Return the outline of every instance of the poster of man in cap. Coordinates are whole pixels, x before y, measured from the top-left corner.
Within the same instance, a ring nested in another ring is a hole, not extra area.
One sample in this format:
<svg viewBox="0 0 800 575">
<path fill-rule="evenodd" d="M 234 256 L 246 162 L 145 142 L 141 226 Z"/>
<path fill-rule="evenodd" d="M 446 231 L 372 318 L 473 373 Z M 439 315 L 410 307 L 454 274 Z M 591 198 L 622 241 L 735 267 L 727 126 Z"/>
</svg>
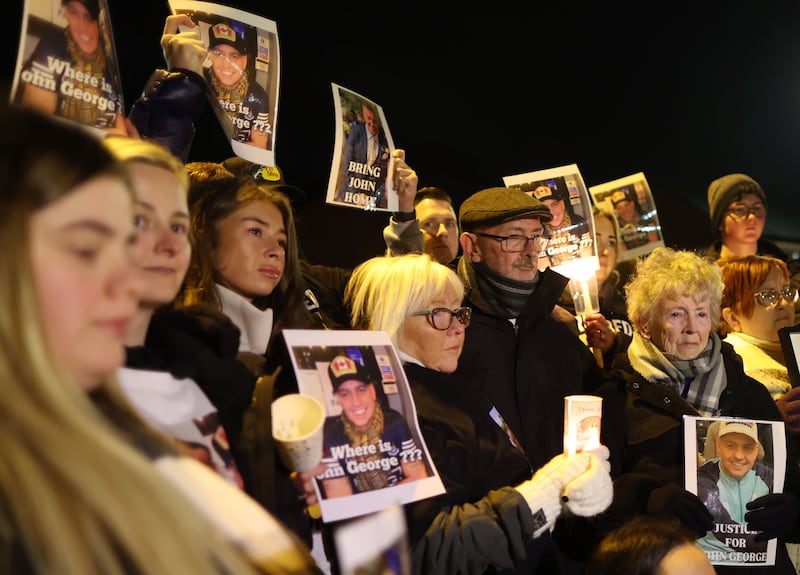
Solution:
<svg viewBox="0 0 800 575">
<path fill-rule="evenodd" d="M 783 422 L 712 417 L 684 416 L 686 476 L 686 489 L 699 497 L 714 518 L 714 529 L 697 541 L 712 563 L 718 565 L 775 565 L 777 539 L 754 541 L 758 531 L 750 530 L 744 516 L 749 511 L 746 504 L 770 493 L 782 493 L 786 467 L 786 448 Z"/>
<path fill-rule="evenodd" d="M 336 84 L 332 84 L 336 124 L 342 127 L 335 132 L 334 150 L 326 200 L 330 204 L 369 210 L 398 211 L 398 201 L 394 189 L 392 156 L 394 145 L 382 108 L 374 102 L 359 94 Z"/>
<path fill-rule="evenodd" d="M 211 3 L 188 0 L 170 0 L 170 9 L 177 14 L 187 14 L 199 27 L 199 33 L 208 48 L 208 54 L 203 66 L 212 105 L 235 154 L 254 163 L 270 166 L 275 166 L 275 142 L 280 72 L 280 61 L 277 26 L 274 21 L 239 10 Z"/>
<path fill-rule="evenodd" d="M 604 205 L 609 213 L 614 213 L 618 223 L 620 235 L 618 261 L 625 261 L 646 256 L 657 247 L 663 246 L 664 243 L 653 197 L 644 174 L 640 172 L 620 179 L 590 187 L 589 190 L 597 206 Z"/>
<path fill-rule="evenodd" d="M 100 135 L 114 134 L 125 135 L 123 93 L 106 0 L 26 0 L 24 5 L 21 37 L 10 101 L 71 121 L 95 131 Z"/>
<path fill-rule="evenodd" d="M 550 267 L 568 277 L 587 276 L 599 267 L 594 244 L 594 225 L 589 196 L 577 165 L 573 164 L 560 167 L 503 177 L 505 186 L 518 188 L 545 204 L 553 216 L 552 221 L 544 225 L 550 237 L 544 252 L 539 255 L 539 270 Z"/>
<path fill-rule="evenodd" d="M 300 393 L 314 397 L 325 407 L 326 415 L 323 430 L 323 447 L 315 474 L 315 488 L 323 521 L 327 522 L 359 516 L 384 509 L 390 500 L 402 504 L 444 493 L 444 487 L 418 426 L 414 401 L 400 361 L 388 335 L 384 332 L 349 330 L 284 330 L 284 336 L 293 364 Z"/>
</svg>

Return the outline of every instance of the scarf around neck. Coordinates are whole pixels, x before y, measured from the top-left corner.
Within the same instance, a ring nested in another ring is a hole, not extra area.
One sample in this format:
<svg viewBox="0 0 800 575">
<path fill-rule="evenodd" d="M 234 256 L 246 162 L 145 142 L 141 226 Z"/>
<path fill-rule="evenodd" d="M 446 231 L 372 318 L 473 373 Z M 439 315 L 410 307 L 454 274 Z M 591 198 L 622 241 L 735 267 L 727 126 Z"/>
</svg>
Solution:
<svg viewBox="0 0 800 575">
<path fill-rule="evenodd" d="M 215 290 L 220 302 L 221 310 L 240 330 L 239 351 L 245 351 L 260 354 L 266 354 L 268 347 L 273 325 L 273 309 L 269 308 L 262 310 L 240 295 L 219 284 L 215 284 Z"/>
<path fill-rule="evenodd" d="M 374 453 L 370 453 L 366 449 L 364 454 L 356 457 L 356 461 L 363 463 L 381 460 L 383 455 L 380 449 L 380 444 L 384 429 L 384 418 L 383 411 L 379 403 L 376 403 L 374 415 L 368 426 L 364 429 L 357 429 L 343 412 L 340 417 L 344 426 L 344 430 L 353 448 L 375 445 L 379 447 Z M 388 482 L 388 473 L 377 465 L 367 471 L 355 474 L 355 480 L 358 493 L 386 487 Z"/>
<path fill-rule="evenodd" d="M 649 381 L 670 386 L 680 395 L 688 380 L 689 385 L 686 400 L 701 414 L 705 416 L 717 415 L 719 411 L 719 399 L 727 384 L 726 374 L 721 353 L 721 341 L 716 333 L 711 333 L 707 346 L 697 357 L 690 360 L 682 360 L 663 352 L 650 340 L 644 337 L 638 331 L 635 332 L 627 353 L 632 367 Z"/>
<path fill-rule="evenodd" d="M 511 279 L 495 272 L 480 262 L 469 262 L 474 270 L 475 283 L 480 294 L 494 313 L 505 319 L 517 318 L 522 312 L 536 286 L 538 279 L 538 273 L 534 280 L 527 281 Z"/>
</svg>

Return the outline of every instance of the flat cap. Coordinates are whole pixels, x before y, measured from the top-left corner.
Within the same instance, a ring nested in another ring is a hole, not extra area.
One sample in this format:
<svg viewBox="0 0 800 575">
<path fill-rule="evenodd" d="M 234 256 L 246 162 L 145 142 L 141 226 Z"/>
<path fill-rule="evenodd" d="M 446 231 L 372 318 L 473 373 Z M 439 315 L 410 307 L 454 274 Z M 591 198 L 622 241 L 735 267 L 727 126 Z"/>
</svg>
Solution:
<svg viewBox="0 0 800 575">
<path fill-rule="evenodd" d="M 526 217 L 538 217 L 544 223 L 552 220 L 552 214 L 546 205 L 517 188 L 494 187 L 482 190 L 472 195 L 463 202 L 459 211 L 459 224 L 462 230 L 468 232 L 481 228 L 491 226 Z"/>
</svg>

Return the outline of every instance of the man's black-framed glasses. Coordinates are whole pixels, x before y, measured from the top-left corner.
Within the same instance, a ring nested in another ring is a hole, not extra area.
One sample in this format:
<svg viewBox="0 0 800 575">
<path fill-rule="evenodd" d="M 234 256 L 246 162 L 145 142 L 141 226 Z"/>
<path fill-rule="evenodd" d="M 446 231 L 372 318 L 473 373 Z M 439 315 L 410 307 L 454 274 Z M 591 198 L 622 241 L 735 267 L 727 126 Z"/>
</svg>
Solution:
<svg viewBox="0 0 800 575">
<path fill-rule="evenodd" d="M 453 310 L 443 307 L 438 307 L 409 313 L 407 317 L 418 316 L 426 316 L 430 325 L 437 330 L 445 330 L 449 329 L 454 318 L 458 320 L 466 328 L 469 324 L 471 319 L 472 311 L 470 307 L 461 307 Z"/>
<path fill-rule="evenodd" d="M 780 290 L 769 288 L 753 294 L 757 303 L 765 307 L 769 307 L 775 305 L 782 299 L 789 303 L 793 303 L 797 301 L 798 297 L 798 293 L 797 288 L 791 287 L 787 287 Z"/>
<path fill-rule="evenodd" d="M 758 218 L 765 218 L 768 212 L 766 205 L 759 203 L 751 206 L 743 205 L 736 205 L 731 207 L 726 210 L 728 212 L 737 219 L 746 219 L 751 214 Z"/>
<path fill-rule="evenodd" d="M 545 249 L 549 241 L 549 237 L 541 234 L 535 234 L 529 237 L 521 235 L 512 235 L 504 236 L 480 232 L 474 232 L 476 235 L 494 239 L 500 241 L 502 249 L 507 252 L 514 253 L 523 251 L 526 247 L 529 241 L 533 241 L 535 251 L 541 251 Z"/>
</svg>

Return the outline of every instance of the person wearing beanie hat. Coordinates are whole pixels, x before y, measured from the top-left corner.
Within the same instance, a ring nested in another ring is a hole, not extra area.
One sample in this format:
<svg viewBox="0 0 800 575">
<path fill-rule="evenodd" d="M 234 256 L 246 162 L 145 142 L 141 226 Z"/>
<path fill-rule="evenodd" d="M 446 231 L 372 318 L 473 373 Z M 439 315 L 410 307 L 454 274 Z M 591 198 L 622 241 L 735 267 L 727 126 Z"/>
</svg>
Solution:
<svg viewBox="0 0 800 575">
<path fill-rule="evenodd" d="M 56 26 L 44 33 L 21 69 L 19 87 L 15 99 L 17 103 L 116 135 L 127 135 L 122 104 L 122 87 L 110 39 L 109 27 L 105 13 L 100 8 L 99 0 L 61 0 L 62 13 L 67 24 L 63 30 Z M 51 81 L 45 81 L 42 70 L 49 71 Z"/>
<path fill-rule="evenodd" d="M 748 523 L 748 504 L 772 492 L 774 470 L 759 459 L 764 454 L 759 437 L 758 423 L 751 420 L 720 420 L 711 424 L 719 426 L 715 441 L 716 456 L 701 466 L 697 473 L 697 495 L 714 516 L 715 528 L 698 541 L 701 547 L 720 561 L 737 562 L 737 553 L 746 552 L 758 553 L 766 550 L 766 540 L 756 540 L 757 530 L 750 526 L 745 531 L 740 528 Z"/>
<path fill-rule="evenodd" d="M 761 185 L 748 175 L 741 173 L 732 173 L 717 178 L 710 183 L 707 193 L 710 219 L 712 230 L 716 237 L 714 241 L 706 250 L 706 255 L 714 259 L 727 258 L 733 256 L 760 255 L 771 255 L 787 262 L 790 256 L 775 244 L 762 238 L 768 212 L 766 195 Z"/>
<path fill-rule="evenodd" d="M 346 355 L 338 355 L 331 360 L 327 372 L 334 398 L 341 408 L 341 414 L 328 417 L 325 422 L 321 485 L 325 499 L 355 494 L 418 480 L 429 476 L 430 472 L 424 459 L 416 456 L 419 451 L 409 426 L 403 415 L 391 408 L 382 406 L 378 400 L 375 378 L 360 364 Z"/>
<path fill-rule="evenodd" d="M 209 26 L 208 57 L 211 66 L 204 71 L 205 76 L 218 103 L 214 108 L 232 140 L 264 149 L 271 149 L 272 119 L 270 113 L 270 104 L 265 88 L 256 82 L 255 71 L 251 69 L 249 54 L 251 50 L 250 45 L 254 42 L 246 34 L 255 34 L 254 29 L 236 21 L 218 21 Z"/>
</svg>

